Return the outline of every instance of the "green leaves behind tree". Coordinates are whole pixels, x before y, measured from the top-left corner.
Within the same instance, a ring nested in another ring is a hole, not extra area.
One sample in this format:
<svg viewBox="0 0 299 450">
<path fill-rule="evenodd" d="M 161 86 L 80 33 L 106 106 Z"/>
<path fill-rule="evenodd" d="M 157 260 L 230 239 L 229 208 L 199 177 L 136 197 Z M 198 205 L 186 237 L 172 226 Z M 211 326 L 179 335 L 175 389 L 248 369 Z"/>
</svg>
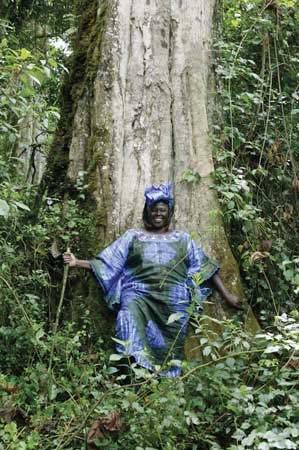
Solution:
<svg viewBox="0 0 299 450">
<path fill-rule="evenodd" d="M 50 135 L 54 131 L 59 115 L 58 103 L 50 104 L 48 100 L 50 83 L 56 83 L 55 88 L 59 90 L 59 82 L 58 75 L 66 68 L 57 60 L 57 52 L 54 47 L 50 48 L 44 53 L 31 51 L 23 47 L 18 47 L 18 39 L 11 26 L 0 20 L 0 60 L 1 64 L 0 85 L 0 106 L 1 110 L 0 115 L 0 153 L 2 157 L 13 156 L 16 142 L 21 146 L 20 133 L 23 127 L 30 127 L 32 121 L 36 121 L 41 134 Z"/>
<path fill-rule="evenodd" d="M 292 289 L 293 281 L 288 282 L 285 276 L 287 261 L 293 261 L 299 255 L 299 240 L 294 238 L 298 225 L 298 189 L 299 129 L 297 118 L 299 96 L 298 85 L 299 59 L 298 53 L 299 37 L 299 3 L 294 1 L 245 1 L 223 1 L 223 34 L 215 43 L 216 70 L 219 85 L 218 100 L 222 124 L 218 116 L 215 127 L 216 185 L 229 235 L 247 282 L 247 295 L 258 312 L 267 310 L 269 315 L 293 309 L 296 304 L 296 289 Z M 263 249 L 264 241 L 271 242 L 271 250 Z"/>
<path fill-rule="evenodd" d="M 2 0 L 1 5 L 1 14 L 3 18 L 14 26 L 18 34 L 22 34 L 21 38 L 26 42 L 26 38 L 28 39 L 37 38 L 36 32 L 32 37 L 32 29 L 37 30 L 43 28 L 49 30 L 51 35 L 61 36 L 68 27 L 67 21 L 69 16 L 72 12 L 73 4 L 72 0 L 67 1 L 61 0 L 28 0 L 24 1 L 20 0 Z"/>
</svg>

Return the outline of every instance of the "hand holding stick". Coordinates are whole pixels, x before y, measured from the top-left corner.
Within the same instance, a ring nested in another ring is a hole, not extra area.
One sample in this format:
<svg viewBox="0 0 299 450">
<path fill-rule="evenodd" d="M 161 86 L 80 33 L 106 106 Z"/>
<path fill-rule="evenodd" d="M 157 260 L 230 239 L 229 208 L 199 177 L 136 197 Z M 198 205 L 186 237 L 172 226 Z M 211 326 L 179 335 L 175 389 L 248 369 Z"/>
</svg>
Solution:
<svg viewBox="0 0 299 450">
<path fill-rule="evenodd" d="M 71 250 L 67 249 L 67 251 L 63 254 L 63 258 L 64 262 L 67 266 L 68 267 L 76 267 L 86 269 L 91 269 L 90 262 L 87 260 L 83 260 L 76 258 L 74 254 L 69 251 Z"/>
<path fill-rule="evenodd" d="M 77 260 L 74 254 L 72 253 L 71 252 L 69 248 L 67 248 L 67 250 L 63 255 L 63 260 L 67 267 L 76 267 L 77 265 Z"/>
</svg>

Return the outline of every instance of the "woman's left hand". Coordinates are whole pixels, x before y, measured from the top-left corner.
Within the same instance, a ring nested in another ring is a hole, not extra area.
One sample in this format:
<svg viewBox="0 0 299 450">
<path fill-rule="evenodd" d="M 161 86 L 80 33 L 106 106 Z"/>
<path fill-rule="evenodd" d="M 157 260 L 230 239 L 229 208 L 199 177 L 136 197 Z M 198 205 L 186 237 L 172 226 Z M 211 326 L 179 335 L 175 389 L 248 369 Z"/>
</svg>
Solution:
<svg viewBox="0 0 299 450">
<path fill-rule="evenodd" d="M 225 296 L 225 300 L 228 304 L 236 309 L 240 309 L 239 310 L 243 308 L 243 306 L 240 302 L 240 299 L 235 295 L 228 292 Z"/>
</svg>

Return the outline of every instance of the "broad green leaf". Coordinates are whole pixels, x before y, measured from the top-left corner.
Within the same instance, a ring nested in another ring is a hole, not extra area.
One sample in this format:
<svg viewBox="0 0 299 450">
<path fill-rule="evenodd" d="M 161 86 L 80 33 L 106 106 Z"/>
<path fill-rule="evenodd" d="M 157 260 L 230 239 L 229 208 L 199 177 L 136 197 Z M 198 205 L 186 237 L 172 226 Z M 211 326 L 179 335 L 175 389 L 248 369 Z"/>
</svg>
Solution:
<svg viewBox="0 0 299 450">
<path fill-rule="evenodd" d="M 119 361 L 124 358 L 124 355 L 120 354 L 111 354 L 109 358 L 110 361 Z"/>
<path fill-rule="evenodd" d="M 2 216 L 6 218 L 8 217 L 10 208 L 8 204 L 5 200 L 0 199 L 0 216 Z"/>
<path fill-rule="evenodd" d="M 35 94 L 35 90 L 30 86 L 29 86 L 27 82 L 27 79 L 24 75 L 22 78 L 23 83 L 24 81 L 25 86 L 22 91 L 22 95 L 27 98 L 33 96 Z M 26 99 L 25 101 L 27 101 Z M 23 121 L 23 118 L 22 119 Z"/>
<path fill-rule="evenodd" d="M 39 329 L 36 334 L 35 337 L 38 342 L 45 334 L 44 330 L 43 329 Z"/>
<path fill-rule="evenodd" d="M 134 367 L 132 368 L 137 378 L 146 378 L 150 376 L 149 372 L 145 369 L 141 368 L 136 368 Z"/>
<path fill-rule="evenodd" d="M 55 118 L 60 119 L 60 115 L 58 111 L 49 111 L 49 114 L 53 115 Z"/>
<path fill-rule="evenodd" d="M 17 205 L 17 208 L 28 211 L 30 211 L 30 208 L 22 202 L 15 201 L 13 202 L 16 207 Z"/>
<path fill-rule="evenodd" d="M 170 324 L 179 320 L 183 317 L 184 317 L 184 314 L 180 312 L 179 312 L 171 314 L 168 318 L 167 323 L 168 324 Z"/>
<path fill-rule="evenodd" d="M 207 356 L 211 353 L 212 349 L 210 346 L 206 346 L 203 350 L 203 355 L 206 356 Z"/>
<path fill-rule="evenodd" d="M 52 384 L 49 392 L 49 396 L 50 400 L 54 400 L 56 397 L 59 391 L 58 390 L 57 386 L 54 384 Z"/>
<path fill-rule="evenodd" d="M 129 343 L 128 342 L 127 340 L 121 340 L 114 337 L 112 337 L 112 340 L 119 344 L 121 344 L 121 345 L 125 346 Z"/>
<path fill-rule="evenodd" d="M 108 367 L 107 370 L 107 374 L 110 374 L 111 375 L 115 373 L 120 372 L 118 371 L 120 370 L 115 367 Z"/>
<path fill-rule="evenodd" d="M 268 443 L 264 442 L 260 443 L 258 446 L 258 450 L 269 450 L 270 448 Z"/>
<path fill-rule="evenodd" d="M 169 365 L 170 365 L 181 367 L 182 365 L 182 361 L 177 359 L 174 359 L 169 361 Z"/>
<path fill-rule="evenodd" d="M 31 52 L 26 49 L 27 48 L 22 48 L 20 52 L 20 57 L 22 60 L 26 60 L 27 59 L 31 56 Z"/>
<path fill-rule="evenodd" d="M 29 78 L 36 83 L 36 84 L 41 85 L 41 83 L 34 75 L 30 74 L 28 74 Z"/>
<path fill-rule="evenodd" d="M 0 43 L 0 47 L 3 48 L 3 47 L 7 47 L 8 43 L 8 42 L 6 38 L 3 38 Z"/>
<path fill-rule="evenodd" d="M 279 352 L 281 349 L 281 347 L 279 346 L 270 346 L 266 348 L 264 352 L 265 353 L 267 354 Z"/>
<path fill-rule="evenodd" d="M 51 58 L 48 60 L 49 65 L 54 68 L 57 68 L 58 66 L 57 62 L 55 60 Z"/>
<path fill-rule="evenodd" d="M 226 359 L 226 364 L 230 367 L 234 367 L 235 365 L 235 360 L 234 358 L 230 358 L 230 357 Z"/>
<path fill-rule="evenodd" d="M 46 67 L 43 67 L 44 72 L 47 77 L 50 78 L 51 74 L 51 70 L 49 68 L 45 66 Z"/>
<path fill-rule="evenodd" d="M 251 446 L 252 446 L 257 436 L 257 433 L 254 429 L 248 436 L 242 440 L 242 445 L 250 447 Z"/>
</svg>

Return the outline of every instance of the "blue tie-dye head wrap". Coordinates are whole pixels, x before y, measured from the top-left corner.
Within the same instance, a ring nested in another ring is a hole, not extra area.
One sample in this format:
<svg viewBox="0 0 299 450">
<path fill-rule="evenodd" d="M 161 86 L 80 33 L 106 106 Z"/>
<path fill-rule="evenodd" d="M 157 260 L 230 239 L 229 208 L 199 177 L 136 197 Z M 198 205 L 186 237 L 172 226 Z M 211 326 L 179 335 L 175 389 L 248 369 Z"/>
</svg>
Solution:
<svg viewBox="0 0 299 450">
<path fill-rule="evenodd" d="M 173 194 L 172 183 L 162 183 L 159 185 L 155 184 L 151 186 L 146 188 L 144 193 L 145 199 L 145 203 L 150 207 L 154 204 L 161 201 L 167 203 L 170 209 L 172 209 L 174 205 L 174 199 Z"/>
</svg>

